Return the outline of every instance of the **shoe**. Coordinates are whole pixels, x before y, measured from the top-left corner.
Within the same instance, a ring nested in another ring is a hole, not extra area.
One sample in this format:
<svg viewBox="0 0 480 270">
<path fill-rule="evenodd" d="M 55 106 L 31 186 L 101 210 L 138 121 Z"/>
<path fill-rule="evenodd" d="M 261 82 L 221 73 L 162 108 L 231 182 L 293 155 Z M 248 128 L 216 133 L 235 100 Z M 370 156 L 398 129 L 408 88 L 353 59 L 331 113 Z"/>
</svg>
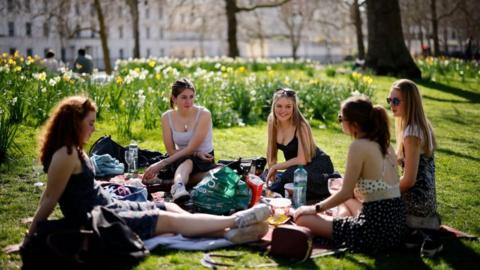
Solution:
<svg viewBox="0 0 480 270">
<path fill-rule="evenodd" d="M 424 241 L 426 236 L 419 230 L 414 230 L 407 236 L 404 242 L 404 246 L 409 249 L 413 249 L 420 248 L 420 247 Z"/>
<path fill-rule="evenodd" d="M 432 240 L 431 238 L 427 237 L 423 243 L 420 251 L 421 255 L 421 256 L 426 257 L 432 258 L 433 257 L 438 253 L 443 250 L 443 246 L 442 243 L 437 240 Z"/>
<path fill-rule="evenodd" d="M 173 200 L 174 203 L 182 203 L 188 201 L 190 198 L 190 194 L 187 192 L 183 183 L 176 183 L 172 185 L 171 189 L 171 193 Z"/>
<path fill-rule="evenodd" d="M 246 210 L 241 211 L 234 214 L 236 216 L 235 221 L 236 226 L 239 228 L 247 227 L 247 226 L 264 221 L 271 215 L 271 212 L 270 207 L 265 204 L 257 204 L 251 208 Z"/>
<path fill-rule="evenodd" d="M 235 228 L 231 229 L 225 234 L 225 238 L 231 242 L 235 244 L 240 244 L 257 241 L 261 239 L 268 231 L 268 224 L 265 222 L 261 222 L 246 227 L 240 228 Z"/>
</svg>

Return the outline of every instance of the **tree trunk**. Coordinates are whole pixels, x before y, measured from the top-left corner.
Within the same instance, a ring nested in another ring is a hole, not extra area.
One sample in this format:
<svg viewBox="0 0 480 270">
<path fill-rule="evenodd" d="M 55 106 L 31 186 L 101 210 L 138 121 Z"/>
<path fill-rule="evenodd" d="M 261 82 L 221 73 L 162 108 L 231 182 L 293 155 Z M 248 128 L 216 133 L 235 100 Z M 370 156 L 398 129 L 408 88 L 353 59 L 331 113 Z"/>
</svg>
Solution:
<svg viewBox="0 0 480 270">
<path fill-rule="evenodd" d="M 352 8 L 354 23 L 356 31 L 357 42 L 358 56 L 359 59 L 365 59 L 365 50 L 363 38 L 362 25 L 362 20 L 358 2 L 358 0 L 354 0 Z"/>
<path fill-rule="evenodd" d="M 234 58 L 239 56 L 239 50 L 237 42 L 237 22 L 236 15 L 238 7 L 237 8 L 236 0 L 225 0 L 226 4 L 227 27 L 228 47 L 228 56 L 230 57 L 234 57 Z"/>
<path fill-rule="evenodd" d="M 106 31 L 104 17 L 102 9 L 100 2 L 100 0 L 94 0 L 94 3 L 99 23 L 101 43 L 102 47 L 105 70 L 107 74 L 111 74 L 112 70 L 108 43 L 108 39 Z"/>
<path fill-rule="evenodd" d="M 434 56 L 438 56 L 440 52 L 439 53 L 439 48 L 438 29 L 438 21 L 436 9 L 436 0 L 431 0 L 430 4 L 431 12 L 432 35 L 433 43 L 433 52 Z"/>
<path fill-rule="evenodd" d="M 390 74 L 415 79 L 421 78 L 421 72 L 413 60 L 405 44 L 402 29 L 399 4 L 398 0 L 367 0 L 368 36 L 368 50 L 366 60 L 366 66 L 374 70 L 377 75 L 385 75 Z"/>
<path fill-rule="evenodd" d="M 140 43 L 139 38 L 140 40 L 139 21 L 139 20 L 138 0 L 127 0 L 127 3 L 130 9 L 130 11 L 132 19 L 132 31 L 134 39 L 134 43 L 133 56 L 135 58 L 140 58 Z"/>
</svg>

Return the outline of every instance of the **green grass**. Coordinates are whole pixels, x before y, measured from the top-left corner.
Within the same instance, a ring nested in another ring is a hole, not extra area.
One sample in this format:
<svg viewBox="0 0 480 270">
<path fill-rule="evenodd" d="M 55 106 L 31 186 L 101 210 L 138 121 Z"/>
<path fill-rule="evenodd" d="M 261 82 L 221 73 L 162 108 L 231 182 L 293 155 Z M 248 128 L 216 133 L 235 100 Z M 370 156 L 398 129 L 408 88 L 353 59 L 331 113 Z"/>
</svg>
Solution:
<svg viewBox="0 0 480 270">
<path fill-rule="evenodd" d="M 436 172 L 438 208 L 444 223 L 474 235 L 480 235 L 480 188 L 479 184 L 480 150 L 480 142 L 477 135 L 480 130 L 480 85 L 471 82 L 443 81 L 437 78 L 436 82 L 418 81 L 421 89 L 427 114 L 434 126 L 438 142 L 438 149 L 436 153 Z M 41 193 L 33 188 L 34 179 L 31 166 L 36 150 L 36 138 L 38 131 L 22 126 L 16 140 L 23 152 L 15 154 L 12 160 L 0 167 L 0 247 L 21 241 L 23 233 L 28 227 L 19 220 L 33 215 Z M 279 268 L 324 269 L 338 268 L 345 269 L 368 269 L 377 268 L 400 269 L 459 269 L 476 268 L 480 259 L 480 243 L 476 241 L 446 239 L 444 243 L 444 251 L 435 259 L 420 258 L 417 253 L 394 252 L 373 256 L 349 253 L 310 260 L 302 264 L 292 264 L 286 261 L 277 261 Z M 214 130 L 214 140 L 216 157 L 220 159 L 229 159 L 240 157 L 265 156 L 266 146 L 266 124 L 262 123 L 257 125 Z M 342 133 L 337 124 L 331 124 L 326 128 L 321 128 L 322 123 L 312 122 L 313 132 L 318 145 L 331 156 L 336 169 L 343 173 L 347 148 L 351 139 Z M 203 252 L 183 252 L 158 249 L 136 268 L 141 269 L 173 268 L 178 269 L 202 268 L 200 262 Z M 256 252 L 243 248 L 236 248 L 217 252 L 239 254 L 240 258 L 234 262 L 238 269 L 272 262 L 271 258 L 262 253 Z M 144 130 L 138 122 L 134 128 L 135 139 L 139 142 L 141 148 L 164 150 L 159 129 L 151 131 Z M 383 106 L 391 84 L 395 79 L 391 77 L 374 77 L 374 84 L 376 88 L 375 101 Z M 101 135 L 110 134 L 123 145 L 129 142 L 125 139 L 117 138 L 115 126 L 110 122 L 100 120 L 91 143 Z M 6 255 L 2 253 L 0 257 L 0 269 L 12 269 L 19 268 L 21 264 L 19 255 Z M 345 76 L 324 79 L 333 81 L 346 80 Z M 57 208 L 54 215 L 62 216 Z M 47 181 L 43 175 L 40 180 Z"/>
</svg>

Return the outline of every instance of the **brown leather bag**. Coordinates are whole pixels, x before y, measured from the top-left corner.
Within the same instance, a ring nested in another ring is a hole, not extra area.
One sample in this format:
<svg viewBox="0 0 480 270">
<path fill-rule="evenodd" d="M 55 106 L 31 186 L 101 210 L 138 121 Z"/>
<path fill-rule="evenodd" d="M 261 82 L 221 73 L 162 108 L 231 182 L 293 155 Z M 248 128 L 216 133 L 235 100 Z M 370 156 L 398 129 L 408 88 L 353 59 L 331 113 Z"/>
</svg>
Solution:
<svg viewBox="0 0 480 270">
<path fill-rule="evenodd" d="M 288 258 L 297 261 L 302 262 L 310 258 L 312 252 L 313 244 L 313 239 L 311 231 L 307 228 L 293 225 L 280 225 L 273 230 L 270 251 L 270 255 L 278 257 Z"/>
</svg>

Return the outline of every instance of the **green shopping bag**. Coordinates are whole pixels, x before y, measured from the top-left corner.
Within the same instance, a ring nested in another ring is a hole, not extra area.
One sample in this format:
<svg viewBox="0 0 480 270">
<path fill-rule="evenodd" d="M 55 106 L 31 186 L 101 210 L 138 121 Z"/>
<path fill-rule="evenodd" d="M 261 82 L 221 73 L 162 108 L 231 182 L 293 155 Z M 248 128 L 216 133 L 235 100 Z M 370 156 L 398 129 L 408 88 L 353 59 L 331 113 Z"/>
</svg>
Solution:
<svg viewBox="0 0 480 270">
<path fill-rule="evenodd" d="M 239 178 L 241 177 L 234 172 L 231 168 L 224 166 L 224 167 L 210 170 L 208 175 L 198 184 L 193 189 L 191 193 L 193 204 L 199 212 L 221 215 L 230 214 L 247 208 L 251 198 L 251 192 L 246 183 Z"/>
</svg>

